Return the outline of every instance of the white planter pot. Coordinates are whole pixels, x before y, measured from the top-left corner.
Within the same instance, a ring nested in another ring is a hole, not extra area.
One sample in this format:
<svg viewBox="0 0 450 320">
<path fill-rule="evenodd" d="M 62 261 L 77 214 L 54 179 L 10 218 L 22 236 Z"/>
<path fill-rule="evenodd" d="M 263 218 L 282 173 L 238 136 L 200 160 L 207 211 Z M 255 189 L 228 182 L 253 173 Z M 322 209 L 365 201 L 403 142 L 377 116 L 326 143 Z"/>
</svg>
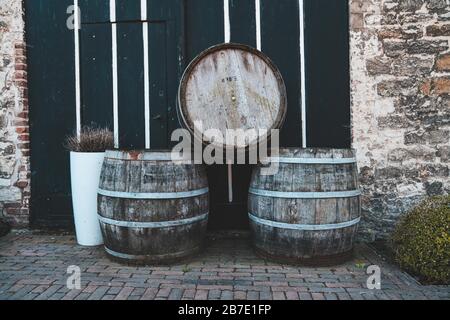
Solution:
<svg viewBox="0 0 450 320">
<path fill-rule="evenodd" d="M 91 153 L 71 152 L 70 155 L 72 199 L 77 240 L 78 244 L 85 246 L 95 246 L 103 244 L 103 241 L 97 214 L 97 194 L 101 169 L 105 153 Z"/>
</svg>

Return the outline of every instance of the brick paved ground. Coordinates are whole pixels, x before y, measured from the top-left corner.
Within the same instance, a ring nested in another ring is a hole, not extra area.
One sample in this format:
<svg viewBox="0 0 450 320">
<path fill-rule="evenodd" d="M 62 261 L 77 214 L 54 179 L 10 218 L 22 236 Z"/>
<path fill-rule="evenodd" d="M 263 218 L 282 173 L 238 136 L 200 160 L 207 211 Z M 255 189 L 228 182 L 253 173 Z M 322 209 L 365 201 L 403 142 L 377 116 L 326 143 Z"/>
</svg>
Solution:
<svg viewBox="0 0 450 320">
<path fill-rule="evenodd" d="M 370 247 L 363 245 L 358 245 L 355 259 L 349 263 L 331 268 L 303 268 L 281 265 L 266 261 L 255 256 L 246 238 L 211 238 L 204 254 L 178 265 L 153 267 L 139 267 L 125 266 L 109 261 L 101 248 L 84 248 L 76 245 L 73 235 L 52 235 L 26 231 L 13 233 L 0 239 L 0 299 L 68 300 L 99 299 L 109 300 L 182 299 L 294 299 L 310 300 L 363 299 L 450 299 L 450 286 L 422 286 L 411 277 L 383 260 Z M 367 276 L 362 265 L 379 265 L 382 270 L 382 290 L 367 290 L 366 285 Z M 66 288 L 67 267 L 71 265 L 78 265 L 82 271 L 82 290 L 70 290 Z"/>
</svg>

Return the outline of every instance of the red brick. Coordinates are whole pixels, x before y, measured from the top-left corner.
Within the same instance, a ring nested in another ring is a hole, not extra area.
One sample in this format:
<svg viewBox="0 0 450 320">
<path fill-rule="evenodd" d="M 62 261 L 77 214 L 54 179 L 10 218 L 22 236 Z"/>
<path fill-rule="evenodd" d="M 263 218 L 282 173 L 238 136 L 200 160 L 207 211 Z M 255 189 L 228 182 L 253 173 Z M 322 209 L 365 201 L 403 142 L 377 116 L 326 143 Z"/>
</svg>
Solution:
<svg viewBox="0 0 450 320">
<path fill-rule="evenodd" d="M 28 127 L 24 126 L 20 127 L 16 127 L 15 131 L 20 134 L 23 133 L 27 133 L 28 131 Z"/>
<path fill-rule="evenodd" d="M 26 49 L 26 44 L 23 42 L 16 42 L 14 45 L 15 49 Z"/>
<path fill-rule="evenodd" d="M 16 80 L 15 83 L 17 86 L 22 87 L 26 87 L 28 85 L 27 80 Z"/>
<path fill-rule="evenodd" d="M 28 127 L 28 119 L 20 119 L 19 121 L 19 119 L 15 121 L 14 124 L 17 127 Z"/>
<path fill-rule="evenodd" d="M 16 56 L 15 59 L 15 64 L 25 64 L 27 63 L 26 58 L 27 57 L 20 57 Z"/>
<path fill-rule="evenodd" d="M 16 71 L 14 74 L 15 80 L 25 80 L 26 82 L 27 78 L 27 72 L 25 71 Z"/>
<path fill-rule="evenodd" d="M 435 68 L 438 71 L 444 72 L 446 71 L 450 71 L 450 53 L 448 53 L 438 57 L 436 61 Z"/>
<path fill-rule="evenodd" d="M 450 94 L 450 77 L 439 77 L 437 78 L 429 79 L 424 82 L 420 85 L 420 90 L 423 94 L 428 96 L 435 95 L 446 95 Z"/>
<path fill-rule="evenodd" d="M 16 116 L 18 118 L 23 118 L 28 120 L 29 116 L 29 112 L 27 111 L 23 111 L 19 112 Z"/>
<path fill-rule="evenodd" d="M 22 134 L 18 136 L 18 140 L 21 141 L 29 141 L 29 134 Z"/>
<path fill-rule="evenodd" d="M 15 50 L 15 55 L 18 56 L 25 56 L 25 50 L 22 48 L 20 48 L 16 47 Z"/>
<path fill-rule="evenodd" d="M 441 77 L 433 80 L 432 94 L 433 93 L 437 95 L 450 94 L 450 77 Z"/>
<path fill-rule="evenodd" d="M 29 129 L 28 131 L 28 127 L 16 127 L 16 132 L 20 134 L 23 133 L 28 133 Z"/>
<path fill-rule="evenodd" d="M 15 70 L 18 71 L 23 71 L 27 70 L 27 65 L 23 63 L 15 63 Z"/>
<path fill-rule="evenodd" d="M 26 143 L 18 143 L 17 146 L 19 149 L 29 149 L 29 145 L 30 146 L 28 142 Z"/>
<path fill-rule="evenodd" d="M 26 188 L 28 185 L 28 181 L 17 181 L 14 185 L 19 188 L 22 189 Z"/>
</svg>

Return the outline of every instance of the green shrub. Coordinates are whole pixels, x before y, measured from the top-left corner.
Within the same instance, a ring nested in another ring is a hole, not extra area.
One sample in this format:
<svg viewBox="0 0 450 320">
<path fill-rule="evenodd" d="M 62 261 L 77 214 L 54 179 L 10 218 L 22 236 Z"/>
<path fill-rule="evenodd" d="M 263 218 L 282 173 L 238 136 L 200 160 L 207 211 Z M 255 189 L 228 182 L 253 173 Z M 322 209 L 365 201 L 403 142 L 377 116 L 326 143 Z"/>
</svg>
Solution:
<svg viewBox="0 0 450 320">
<path fill-rule="evenodd" d="M 450 283 L 450 196 L 446 195 L 427 199 L 408 213 L 401 219 L 392 236 L 392 245 L 394 252 L 395 258 L 402 268 L 420 277 L 422 281 L 429 283 L 435 283 L 446 284 Z"/>
</svg>

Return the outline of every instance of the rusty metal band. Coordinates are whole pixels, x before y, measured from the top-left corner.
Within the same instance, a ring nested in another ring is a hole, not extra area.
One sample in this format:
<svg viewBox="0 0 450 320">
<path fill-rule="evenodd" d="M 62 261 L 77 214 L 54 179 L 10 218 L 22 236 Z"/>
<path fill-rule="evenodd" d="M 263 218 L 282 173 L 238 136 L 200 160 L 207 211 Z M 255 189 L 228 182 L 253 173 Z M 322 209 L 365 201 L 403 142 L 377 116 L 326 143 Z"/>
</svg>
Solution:
<svg viewBox="0 0 450 320">
<path fill-rule="evenodd" d="M 171 221 L 151 222 L 122 221 L 114 220 L 115 219 L 106 218 L 98 214 L 99 221 L 106 224 L 113 225 L 121 227 L 136 228 L 165 228 L 191 224 L 204 220 L 208 219 L 208 213 L 191 218 Z"/>
<path fill-rule="evenodd" d="M 357 162 L 355 158 L 297 158 L 277 157 L 273 157 L 264 160 L 265 162 L 269 162 L 289 164 L 353 164 Z"/>
<path fill-rule="evenodd" d="M 319 231 L 339 229 L 350 227 L 355 225 L 359 223 L 361 218 L 359 217 L 353 220 L 340 223 L 332 224 L 320 224 L 316 225 L 298 224 L 292 224 L 273 221 L 264 219 L 257 217 L 250 213 L 249 214 L 249 218 L 256 223 L 277 228 L 294 230 L 311 231 Z"/>
<path fill-rule="evenodd" d="M 118 258 L 126 260 L 144 260 L 149 259 L 156 260 L 171 259 L 179 257 L 183 257 L 195 252 L 199 250 L 198 246 L 192 249 L 180 252 L 172 253 L 157 255 L 138 255 L 128 254 L 117 252 L 108 248 L 108 247 L 104 246 L 106 252 L 112 256 Z"/>
<path fill-rule="evenodd" d="M 341 191 L 331 192 L 286 192 L 266 190 L 250 188 L 249 193 L 254 195 L 270 197 L 278 198 L 301 199 L 316 199 L 339 198 L 343 198 L 356 197 L 362 194 L 360 190 Z"/>
<path fill-rule="evenodd" d="M 98 194 L 101 195 L 114 198 L 137 199 L 144 199 L 142 200 L 151 199 L 172 199 L 187 198 L 194 197 L 206 194 L 210 191 L 207 187 L 202 189 L 199 189 L 190 191 L 180 192 L 155 193 L 143 193 L 123 192 L 106 190 L 102 189 L 98 189 Z"/>
</svg>

